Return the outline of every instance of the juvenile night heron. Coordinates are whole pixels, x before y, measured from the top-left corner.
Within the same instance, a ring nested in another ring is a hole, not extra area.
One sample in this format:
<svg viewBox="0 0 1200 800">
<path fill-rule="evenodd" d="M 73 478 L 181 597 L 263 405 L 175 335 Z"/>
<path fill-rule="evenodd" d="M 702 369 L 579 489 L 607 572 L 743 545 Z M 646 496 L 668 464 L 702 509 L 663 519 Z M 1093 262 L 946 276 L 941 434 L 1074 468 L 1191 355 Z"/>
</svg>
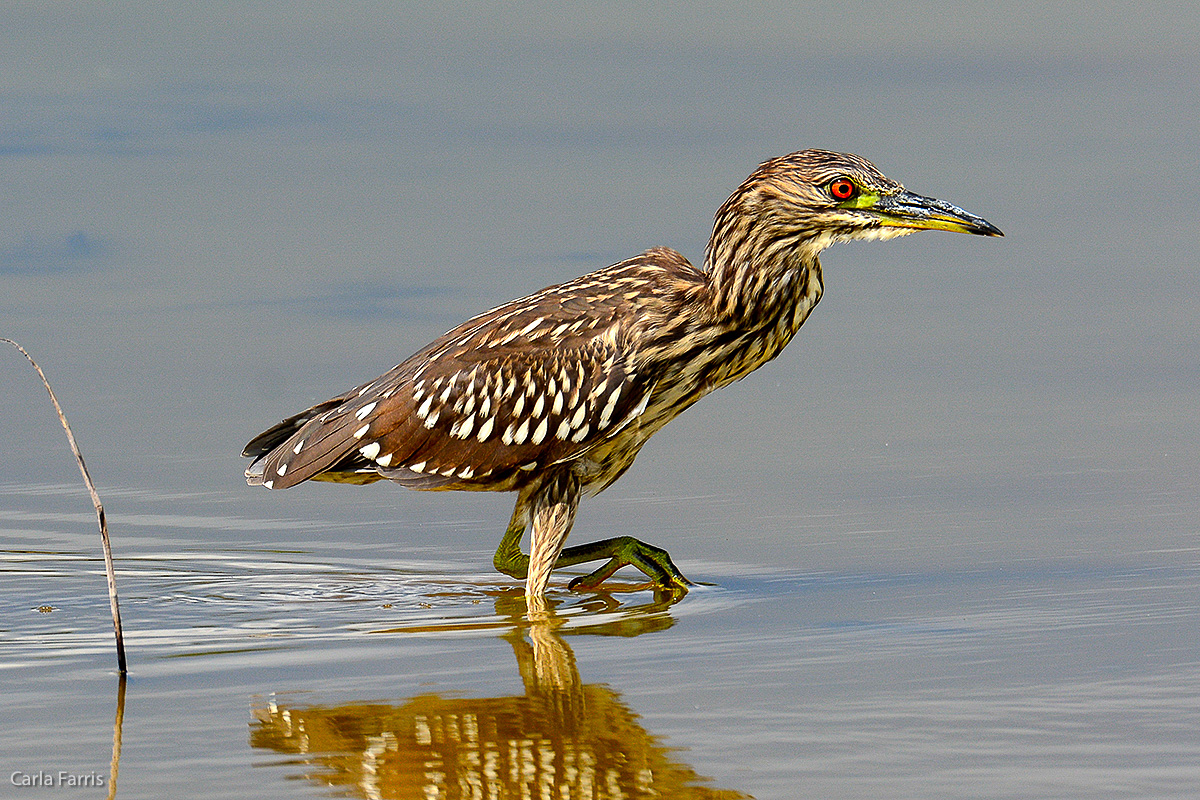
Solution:
<svg viewBox="0 0 1200 800">
<path fill-rule="evenodd" d="M 839 240 L 888 239 L 926 228 L 1001 237 L 997 227 L 948 203 L 910 193 L 859 156 L 810 149 L 764 162 L 718 210 L 701 271 L 672 249 L 660 248 L 484 312 L 450 331 L 380 377 L 288 418 L 251 440 L 242 454 L 255 460 L 246 473 L 248 483 L 281 490 L 310 479 L 362 484 L 387 479 L 415 489 L 517 491 L 516 507 L 493 561 L 499 572 L 526 580 L 526 595 L 543 595 L 552 569 L 607 559 L 595 572 L 571 582 L 570 587 L 595 587 L 625 565 L 635 566 L 663 588 L 682 593 L 689 584 L 664 550 L 625 536 L 563 549 L 582 494 L 598 494 L 625 473 L 648 438 L 704 395 L 741 378 L 782 352 L 819 300 L 824 287 L 818 253 Z M 520 550 L 525 529 L 530 529 L 530 555 Z"/>
</svg>

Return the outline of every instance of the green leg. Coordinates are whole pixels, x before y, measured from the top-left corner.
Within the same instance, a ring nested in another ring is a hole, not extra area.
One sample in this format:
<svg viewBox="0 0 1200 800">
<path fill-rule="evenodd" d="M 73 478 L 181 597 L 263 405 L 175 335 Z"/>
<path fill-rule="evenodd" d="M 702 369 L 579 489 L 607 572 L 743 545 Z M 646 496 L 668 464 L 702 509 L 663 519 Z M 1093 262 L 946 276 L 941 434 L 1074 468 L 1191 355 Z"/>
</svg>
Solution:
<svg viewBox="0 0 1200 800">
<path fill-rule="evenodd" d="M 667 551 L 628 536 L 622 536 L 593 543 L 565 548 L 556 563 L 555 569 L 607 558 L 609 561 L 587 576 L 576 578 L 568 585 L 572 589 L 591 589 L 596 587 L 624 566 L 634 566 L 659 586 L 670 591 L 682 594 L 693 584 L 676 567 Z"/>
<path fill-rule="evenodd" d="M 494 568 L 504 574 L 517 579 L 525 579 L 528 571 L 529 557 L 522 552 L 520 547 L 528 519 L 528 496 L 522 491 L 507 529 L 493 559 Z"/>
<path fill-rule="evenodd" d="M 624 536 L 558 550 L 570 529 L 579 495 L 578 480 L 566 474 L 521 491 L 509 525 L 492 561 L 497 570 L 512 577 L 527 580 L 527 593 L 541 594 L 548 571 L 544 565 L 534 564 L 534 573 L 543 577 L 530 581 L 531 557 L 521 552 L 521 541 L 527 526 L 534 525 L 534 555 L 537 560 L 553 559 L 552 570 L 604 559 L 609 560 L 589 575 L 572 580 L 570 588 L 589 589 L 597 587 L 624 566 L 634 566 L 661 587 L 673 593 L 682 594 L 693 584 L 681 574 L 666 551 L 631 537 Z M 542 539 L 549 540 L 549 545 L 539 545 Z"/>
</svg>

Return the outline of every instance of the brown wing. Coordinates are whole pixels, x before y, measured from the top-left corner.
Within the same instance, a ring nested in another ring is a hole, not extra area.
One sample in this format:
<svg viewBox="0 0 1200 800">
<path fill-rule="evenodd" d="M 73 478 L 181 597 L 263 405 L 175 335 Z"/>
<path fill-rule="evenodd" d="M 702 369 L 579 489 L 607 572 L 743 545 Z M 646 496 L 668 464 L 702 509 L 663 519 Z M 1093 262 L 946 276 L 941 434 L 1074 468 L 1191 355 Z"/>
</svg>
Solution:
<svg viewBox="0 0 1200 800">
<path fill-rule="evenodd" d="M 653 293 L 650 262 L 668 251 L 655 251 L 494 309 L 457 327 L 378 379 L 284 421 L 252 441 L 244 454 L 261 459 L 247 471 L 248 482 L 282 489 L 311 478 L 363 482 L 386 478 L 414 488 L 509 489 L 520 483 L 522 474 L 575 458 L 624 427 L 643 410 L 658 376 L 634 370 L 623 324 L 636 297 Z M 669 254 L 695 272 L 678 254 Z"/>
</svg>

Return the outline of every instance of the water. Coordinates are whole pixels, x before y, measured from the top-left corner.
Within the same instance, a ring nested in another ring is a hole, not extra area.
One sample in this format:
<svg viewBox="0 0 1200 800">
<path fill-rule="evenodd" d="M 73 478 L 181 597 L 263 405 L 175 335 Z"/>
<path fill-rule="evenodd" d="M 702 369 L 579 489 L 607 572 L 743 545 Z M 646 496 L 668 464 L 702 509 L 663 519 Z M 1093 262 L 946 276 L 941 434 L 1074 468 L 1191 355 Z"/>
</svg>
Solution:
<svg viewBox="0 0 1200 800">
<path fill-rule="evenodd" d="M 529 616 L 519 587 L 454 562 L 402 557 L 387 548 L 294 550 L 231 543 L 212 547 L 197 539 L 123 558 L 120 574 L 132 671 L 123 706 L 118 796 L 152 796 L 179 791 L 214 797 L 319 795 L 364 796 L 473 796 L 462 787 L 480 785 L 503 797 L 559 780 L 576 796 L 648 796 L 649 785 L 671 797 L 793 796 L 794 791 L 843 797 L 1187 796 L 1193 790 L 1200 737 L 1194 724 L 1200 687 L 1193 622 L 1200 570 L 1192 566 L 1059 568 L 1010 565 L 996 569 L 797 573 L 691 564 L 694 577 L 711 582 L 673 606 L 643 590 L 551 595 L 552 613 Z M 11 768 L 108 776 L 116 695 L 101 566 L 81 537 L 55 549 L 5 553 L 5 619 L 21 621 L 6 632 L 4 674 L 11 733 L 4 748 Z M 6 494 L 10 508 L 81 496 L 59 486 Z M 5 513 L 6 529 L 63 524 L 63 512 Z M 225 535 L 254 523 L 212 516 L 209 528 Z M 332 526 L 324 534 L 354 540 L 353 530 Z"/>
<path fill-rule="evenodd" d="M 929 3 L 882 11 L 839 4 L 691 10 L 579 6 L 567 11 L 257 5 L 252 9 L 28 5 L 6 12 L 0 59 L 0 334 L 23 342 L 53 380 L 106 504 L 116 552 L 131 676 L 118 683 L 94 517 L 44 392 L 15 350 L 1 373 L 0 590 L 0 781 L 14 797 L 73 797 L 116 796 L 600 797 L 1193 798 L 1200 790 L 1197 521 L 1200 517 L 1197 219 L 1200 15 L 1189 7 L 1055 9 L 999 2 L 951 16 Z M 600 594 L 571 593 L 556 579 L 547 610 L 529 612 L 515 584 L 489 570 L 513 498 L 310 484 L 274 494 L 241 485 L 240 447 L 271 422 L 378 374 L 466 315 L 662 243 L 699 261 L 714 209 L 760 160 L 809 145 L 857 151 L 911 188 L 980 213 L 1007 232 L 1002 241 L 929 233 L 890 243 L 842 245 L 825 254 L 827 294 L 796 340 L 776 362 L 697 405 L 650 442 L 626 478 L 581 508 L 572 543 L 629 533 L 666 547 L 699 587 L 673 605 L 626 578 Z"/>
</svg>

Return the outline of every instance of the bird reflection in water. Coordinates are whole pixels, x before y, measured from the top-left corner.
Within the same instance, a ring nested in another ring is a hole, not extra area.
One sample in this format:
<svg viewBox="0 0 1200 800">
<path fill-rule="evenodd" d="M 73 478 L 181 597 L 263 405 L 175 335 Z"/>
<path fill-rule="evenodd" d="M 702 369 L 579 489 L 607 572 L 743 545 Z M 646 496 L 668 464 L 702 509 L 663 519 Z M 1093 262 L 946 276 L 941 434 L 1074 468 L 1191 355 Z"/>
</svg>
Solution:
<svg viewBox="0 0 1200 800">
<path fill-rule="evenodd" d="M 453 698 L 433 694 L 416 696 L 400 704 L 295 705 L 274 699 L 252 710 L 251 746 L 302 757 L 287 763 L 303 765 L 306 779 L 346 795 L 373 798 L 650 798 L 725 800 L 750 797 L 737 791 L 714 789 L 644 727 L 616 692 L 604 685 L 584 683 L 562 629 L 569 620 L 571 633 L 628 636 L 665 629 L 674 622 L 665 610 L 671 601 L 661 598 L 637 609 L 627 609 L 616 621 L 583 626 L 554 613 L 552 602 L 543 597 L 527 598 L 510 595 L 496 599 L 497 614 L 507 618 L 505 638 L 512 645 L 524 687 L 524 694 L 487 698 Z"/>
</svg>

